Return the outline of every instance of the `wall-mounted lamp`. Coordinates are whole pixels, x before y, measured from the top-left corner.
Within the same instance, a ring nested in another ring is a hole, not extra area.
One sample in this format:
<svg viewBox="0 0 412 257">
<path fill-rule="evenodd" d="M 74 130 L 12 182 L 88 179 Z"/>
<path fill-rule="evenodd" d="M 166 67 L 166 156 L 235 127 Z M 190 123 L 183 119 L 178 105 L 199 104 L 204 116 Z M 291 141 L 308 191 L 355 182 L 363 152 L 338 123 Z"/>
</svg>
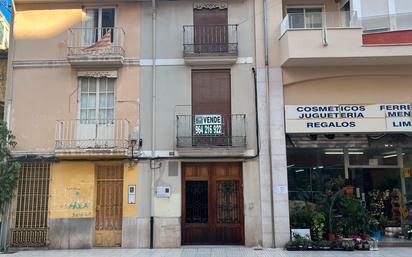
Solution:
<svg viewBox="0 0 412 257">
<path fill-rule="evenodd" d="M 131 152 L 132 158 L 133 160 L 134 154 L 134 149 L 137 143 L 137 139 L 130 139 L 129 144 L 131 148 Z"/>
</svg>

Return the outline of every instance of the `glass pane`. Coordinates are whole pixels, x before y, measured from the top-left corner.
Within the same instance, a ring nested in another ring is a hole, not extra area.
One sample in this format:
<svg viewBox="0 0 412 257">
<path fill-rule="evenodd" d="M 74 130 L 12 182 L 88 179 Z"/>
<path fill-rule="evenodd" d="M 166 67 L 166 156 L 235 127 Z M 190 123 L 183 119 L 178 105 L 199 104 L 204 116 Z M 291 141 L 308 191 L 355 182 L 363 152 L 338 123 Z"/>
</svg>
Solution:
<svg viewBox="0 0 412 257">
<path fill-rule="evenodd" d="M 99 110 L 99 119 L 102 120 L 106 120 L 107 118 L 107 111 L 105 110 Z"/>
<path fill-rule="evenodd" d="M 84 22 L 83 38 L 83 42 L 85 46 L 89 45 L 97 41 L 97 34 L 98 20 L 98 9 L 87 9 L 86 12 L 86 19 Z"/>
<path fill-rule="evenodd" d="M 96 94 L 89 94 L 88 101 L 88 108 L 94 108 L 92 109 L 96 108 Z"/>
<path fill-rule="evenodd" d="M 107 81 L 107 79 L 99 79 L 99 92 L 101 93 L 105 93 L 107 90 L 107 85 L 106 87 Z"/>
<path fill-rule="evenodd" d="M 104 93 L 100 93 L 99 96 L 99 107 L 102 108 L 106 108 L 107 106 L 107 95 Z"/>
<path fill-rule="evenodd" d="M 96 92 L 96 79 L 92 78 L 90 78 L 89 81 L 89 92 Z"/>
<path fill-rule="evenodd" d="M 186 223 L 199 223 L 208 224 L 208 181 L 186 181 Z"/>
<path fill-rule="evenodd" d="M 114 108 L 114 93 L 111 93 L 107 94 L 107 107 L 110 108 Z"/>
<path fill-rule="evenodd" d="M 107 119 L 109 120 L 113 120 L 114 118 L 114 110 L 113 109 L 109 109 L 108 111 L 107 109 Z"/>
<path fill-rule="evenodd" d="M 110 92 L 114 92 L 114 86 L 115 80 L 113 79 L 108 79 L 107 84 L 107 91 Z"/>
<path fill-rule="evenodd" d="M 115 9 L 113 8 L 103 8 L 102 11 L 102 27 L 105 28 L 110 27 L 114 27 L 114 21 Z"/>
<path fill-rule="evenodd" d="M 94 110 L 88 110 L 88 112 L 87 119 L 92 120 L 96 119 L 96 111 Z"/>
<path fill-rule="evenodd" d="M 412 179 L 411 175 L 412 163 L 412 148 L 407 148 L 409 149 L 404 149 L 404 154 L 403 158 L 404 162 L 404 167 L 402 172 L 405 185 L 406 208 L 405 208 L 407 212 L 405 213 L 406 219 L 409 223 L 412 223 Z"/>
<path fill-rule="evenodd" d="M 80 115 L 80 119 L 82 120 L 86 120 L 87 118 L 87 110 L 81 110 Z"/>
<path fill-rule="evenodd" d="M 349 149 L 349 164 L 352 165 L 376 166 L 381 165 L 398 165 L 397 158 L 397 153 L 395 149 L 388 148 L 386 149 L 371 149 L 357 150 L 353 150 Z"/>
<path fill-rule="evenodd" d="M 304 9 L 302 8 L 287 8 L 287 13 L 290 14 L 299 13 L 297 14 L 302 14 L 304 13 Z"/>
<path fill-rule="evenodd" d="M 88 9 L 86 10 L 86 14 L 85 27 L 88 28 L 96 28 L 98 25 L 98 9 Z"/>
<path fill-rule="evenodd" d="M 86 78 L 81 78 L 80 81 L 81 88 L 81 92 L 88 92 L 88 79 Z"/>
<path fill-rule="evenodd" d="M 304 14 L 302 13 L 292 13 L 294 14 L 289 14 L 289 20 L 290 28 L 304 28 Z"/>
<path fill-rule="evenodd" d="M 87 94 L 82 93 L 81 95 L 80 104 L 80 108 L 82 109 L 87 108 Z"/>
<path fill-rule="evenodd" d="M 321 28 L 322 26 L 322 13 L 320 12 L 306 12 L 305 18 L 306 20 L 306 28 Z"/>
</svg>

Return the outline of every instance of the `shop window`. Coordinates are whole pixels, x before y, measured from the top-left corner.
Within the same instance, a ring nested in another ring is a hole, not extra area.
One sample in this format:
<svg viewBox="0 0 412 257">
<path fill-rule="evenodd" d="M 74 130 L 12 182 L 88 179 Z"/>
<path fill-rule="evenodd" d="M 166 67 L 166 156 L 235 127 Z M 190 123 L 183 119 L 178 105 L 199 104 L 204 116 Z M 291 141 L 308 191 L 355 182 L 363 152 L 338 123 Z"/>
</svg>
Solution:
<svg viewBox="0 0 412 257">
<path fill-rule="evenodd" d="M 385 148 L 383 149 L 362 149 L 364 150 L 350 149 L 348 150 L 349 158 L 349 165 L 352 166 L 398 166 L 398 160 L 397 156 L 398 156 L 396 149 Z"/>
<path fill-rule="evenodd" d="M 288 166 L 289 199 L 292 201 L 304 201 L 317 202 L 321 200 L 325 192 L 325 186 L 326 182 L 335 177 L 344 177 L 344 160 L 343 155 L 330 155 L 323 149 L 301 149 L 293 150 L 289 149 L 287 154 Z"/>
</svg>

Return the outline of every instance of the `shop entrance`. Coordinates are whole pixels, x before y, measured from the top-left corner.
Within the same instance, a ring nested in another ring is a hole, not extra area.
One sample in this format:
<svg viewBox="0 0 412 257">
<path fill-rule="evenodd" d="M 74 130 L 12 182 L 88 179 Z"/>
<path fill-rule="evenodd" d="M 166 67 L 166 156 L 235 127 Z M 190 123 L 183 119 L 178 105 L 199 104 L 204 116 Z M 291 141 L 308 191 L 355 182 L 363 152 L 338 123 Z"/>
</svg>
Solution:
<svg viewBox="0 0 412 257">
<path fill-rule="evenodd" d="M 240 245 L 244 244 L 243 202 L 242 179 L 242 172 L 241 163 L 183 163 L 182 182 L 182 244 L 219 244 Z"/>
</svg>

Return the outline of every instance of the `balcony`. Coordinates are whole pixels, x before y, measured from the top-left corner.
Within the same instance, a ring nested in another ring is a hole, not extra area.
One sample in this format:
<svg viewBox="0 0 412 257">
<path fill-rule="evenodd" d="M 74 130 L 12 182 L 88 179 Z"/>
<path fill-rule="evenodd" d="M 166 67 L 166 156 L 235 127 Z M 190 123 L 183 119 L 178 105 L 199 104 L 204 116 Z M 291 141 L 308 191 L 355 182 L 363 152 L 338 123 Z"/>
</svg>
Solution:
<svg viewBox="0 0 412 257">
<path fill-rule="evenodd" d="M 122 28 L 69 28 L 68 43 L 68 53 L 67 57 L 72 66 L 79 67 L 96 66 L 100 67 L 103 66 L 118 67 L 122 65 L 125 57 L 124 43 L 125 33 Z"/>
<path fill-rule="evenodd" d="M 177 140 L 176 145 L 178 149 L 191 149 L 198 148 L 196 149 L 214 148 L 212 149 L 221 148 L 246 148 L 246 114 L 240 114 L 225 115 L 215 114 L 208 114 L 206 115 L 176 115 L 177 133 Z"/>
<path fill-rule="evenodd" d="M 233 64 L 236 62 L 238 55 L 238 25 L 185 25 L 183 28 L 183 47 L 184 57 L 186 64 L 191 65 L 226 64 Z"/>
<path fill-rule="evenodd" d="M 408 44 L 384 45 L 369 45 L 364 43 L 364 29 L 372 28 L 370 20 L 367 22 L 358 18 L 355 12 L 324 12 L 316 14 L 317 19 L 309 19 L 301 14 L 289 14 L 285 17 L 280 26 L 281 35 L 279 40 L 280 44 L 281 66 L 284 67 L 326 66 L 365 65 L 400 65 L 412 62 L 412 45 Z M 365 28 L 363 24 L 369 24 Z"/>
<path fill-rule="evenodd" d="M 118 155 L 123 156 L 127 155 L 129 131 L 130 126 L 129 121 L 123 119 L 121 120 L 60 120 L 56 121 L 56 137 L 55 151 L 58 156 L 71 156 L 94 155 L 103 156 L 105 155 L 114 156 Z"/>
</svg>

